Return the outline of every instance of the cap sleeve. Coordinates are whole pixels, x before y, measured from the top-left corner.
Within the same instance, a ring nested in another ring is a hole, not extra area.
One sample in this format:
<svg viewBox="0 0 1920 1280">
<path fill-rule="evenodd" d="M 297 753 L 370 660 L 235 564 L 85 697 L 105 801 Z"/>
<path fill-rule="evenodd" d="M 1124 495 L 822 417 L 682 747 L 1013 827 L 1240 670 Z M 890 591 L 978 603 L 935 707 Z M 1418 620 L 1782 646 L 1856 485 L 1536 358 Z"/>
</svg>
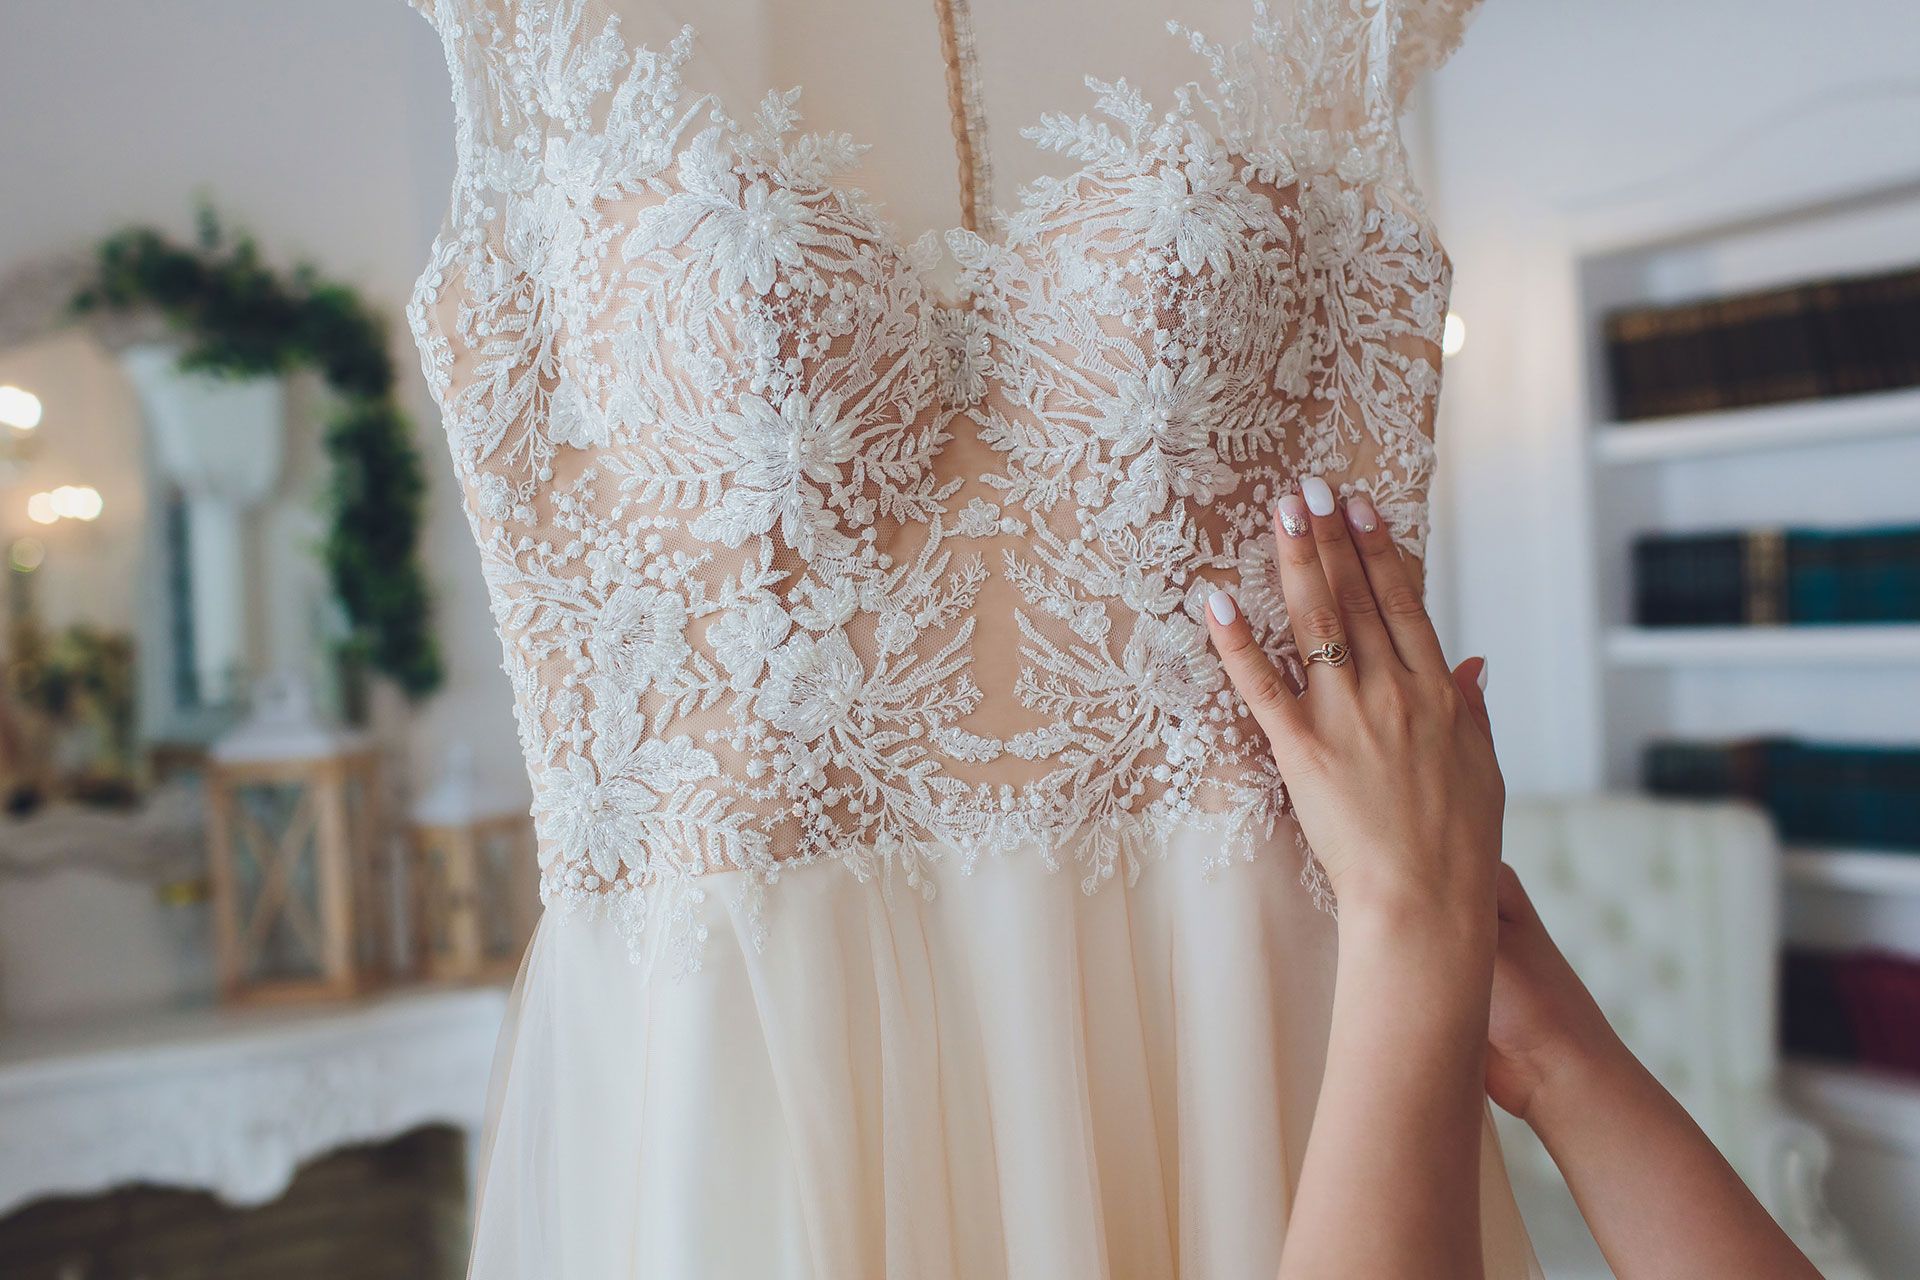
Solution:
<svg viewBox="0 0 1920 1280">
<path fill-rule="evenodd" d="M 1442 65 L 1459 46 L 1468 23 L 1481 0 L 1401 0 L 1401 27 L 1395 50 L 1394 86 L 1397 99 L 1403 103 L 1422 77 Z"/>
</svg>

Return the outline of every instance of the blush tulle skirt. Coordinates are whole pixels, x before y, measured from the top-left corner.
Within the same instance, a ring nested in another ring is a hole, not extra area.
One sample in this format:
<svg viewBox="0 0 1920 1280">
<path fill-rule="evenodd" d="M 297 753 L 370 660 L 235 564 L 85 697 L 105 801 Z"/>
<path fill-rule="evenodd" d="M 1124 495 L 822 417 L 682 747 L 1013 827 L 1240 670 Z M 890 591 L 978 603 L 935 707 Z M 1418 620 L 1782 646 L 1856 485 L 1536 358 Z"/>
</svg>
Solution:
<svg viewBox="0 0 1920 1280">
<path fill-rule="evenodd" d="M 984 860 L 967 874 L 946 874 L 932 902 L 821 862 L 783 875 L 756 925 L 723 874 L 703 883 L 701 968 L 690 975 L 651 941 L 671 931 L 648 926 L 638 960 L 606 917 L 547 913 L 524 960 L 496 1063 L 489 1130 L 479 1158 L 473 1280 L 1118 1280 L 1122 1277 L 1261 1280 L 1275 1273 L 1321 1077 L 1333 976 L 1333 924 L 1300 884 L 1293 842 L 1205 877 L 1200 869 L 1220 837 L 1197 831 L 1175 838 L 1129 890 L 1112 883 L 1089 896 L 1072 870 L 1048 872 L 1036 852 Z M 1483 1234 L 1490 1278 L 1539 1276 L 1488 1127 L 1481 1154 Z"/>
</svg>

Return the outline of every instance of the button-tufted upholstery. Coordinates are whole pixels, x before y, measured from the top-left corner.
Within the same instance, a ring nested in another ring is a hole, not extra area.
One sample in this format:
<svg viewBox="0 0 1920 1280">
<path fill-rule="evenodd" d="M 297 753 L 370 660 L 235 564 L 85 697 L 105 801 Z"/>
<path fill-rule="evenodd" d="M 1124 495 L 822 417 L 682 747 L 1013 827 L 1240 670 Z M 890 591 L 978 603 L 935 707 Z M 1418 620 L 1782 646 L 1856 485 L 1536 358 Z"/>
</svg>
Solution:
<svg viewBox="0 0 1920 1280">
<path fill-rule="evenodd" d="M 1824 1135 L 1786 1111 L 1775 1093 L 1780 851 L 1765 816 L 1746 806 L 1606 796 L 1514 800 L 1509 806 L 1504 850 L 1559 945 L 1630 1047 L 1689 1111 L 1828 1277 L 1865 1276 L 1819 1194 L 1828 1156 Z M 1547 1273 L 1556 1278 L 1610 1275 L 1542 1146 L 1521 1126 L 1502 1116 L 1508 1161 Z"/>
</svg>

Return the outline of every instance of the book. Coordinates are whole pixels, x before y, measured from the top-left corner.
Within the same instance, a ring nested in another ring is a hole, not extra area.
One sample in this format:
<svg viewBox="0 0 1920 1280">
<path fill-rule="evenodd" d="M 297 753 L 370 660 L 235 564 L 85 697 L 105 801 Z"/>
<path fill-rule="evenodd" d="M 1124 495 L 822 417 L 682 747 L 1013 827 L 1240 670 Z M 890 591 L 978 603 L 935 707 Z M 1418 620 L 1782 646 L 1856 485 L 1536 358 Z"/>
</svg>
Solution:
<svg viewBox="0 0 1920 1280">
<path fill-rule="evenodd" d="M 1648 792 L 1669 796 L 1739 798 L 1767 810 L 1782 838 L 1789 843 L 1920 852 L 1920 747 L 1808 743 L 1786 738 L 1754 738 L 1725 743 L 1664 740 L 1649 743 L 1642 756 L 1642 782 Z"/>
<path fill-rule="evenodd" d="M 1920 1074 L 1920 958 L 1877 949 L 1848 952 L 1790 948 L 1783 958 L 1781 977 L 1782 1044 L 1791 1052 L 1826 1060 L 1866 1065 L 1907 1074 Z"/>
<path fill-rule="evenodd" d="M 1920 527 L 1901 527 L 1834 533 L 1804 531 L 1793 534 L 1788 573 L 1787 616 L 1794 621 L 1810 623 L 1859 623 L 1920 621 Z"/>
<path fill-rule="evenodd" d="M 1826 625 L 1920 622 L 1920 525 L 1842 531 L 1763 529 L 1722 533 L 1641 535 L 1631 547 L 1633 618 L 1639 626 Z"/>
<path fill-rule="evenodd" d="M 1920 266 L 1868 275 L 1819 281 L 1673 304 L 1620 308 L 1604 317 L 1602 324 L 1613 413 L 1624 421 L 1920 386 Z"/>
</svg>

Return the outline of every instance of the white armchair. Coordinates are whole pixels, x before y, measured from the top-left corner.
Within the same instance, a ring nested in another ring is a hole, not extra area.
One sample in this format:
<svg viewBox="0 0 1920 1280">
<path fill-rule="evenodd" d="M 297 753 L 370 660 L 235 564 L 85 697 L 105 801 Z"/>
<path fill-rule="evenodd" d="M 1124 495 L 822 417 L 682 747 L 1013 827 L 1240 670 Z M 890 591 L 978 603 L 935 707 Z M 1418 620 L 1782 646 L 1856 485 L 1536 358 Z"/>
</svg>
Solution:
<svg viewBox="0 0 1920 1280">
<path fill-rule="evenodd" d="M 1779 947 L 1779 850 L 1766 818 L 1753 809 L 1736 804 L 1671 802 L 1625 795 L 1517 800 L 1510 804 L 1505 833 L 1505 859 L 1517 870 L 1551 932 L 1625 1041 L 1687 1109 L 1829 1280 L 1863 1280 L 1867 1275 L 1825 1204 L 1822 1189 L 1830 1152 L 1824 1134 L 1786 1109 L 1777 1092 L 1776 980 Z M 1502 1138 L 1520 1202 L 1549 1277 L 1611 1276 L 1546 1152 L 1524 1127 L 1502 1115 Z"/>
</svg>

